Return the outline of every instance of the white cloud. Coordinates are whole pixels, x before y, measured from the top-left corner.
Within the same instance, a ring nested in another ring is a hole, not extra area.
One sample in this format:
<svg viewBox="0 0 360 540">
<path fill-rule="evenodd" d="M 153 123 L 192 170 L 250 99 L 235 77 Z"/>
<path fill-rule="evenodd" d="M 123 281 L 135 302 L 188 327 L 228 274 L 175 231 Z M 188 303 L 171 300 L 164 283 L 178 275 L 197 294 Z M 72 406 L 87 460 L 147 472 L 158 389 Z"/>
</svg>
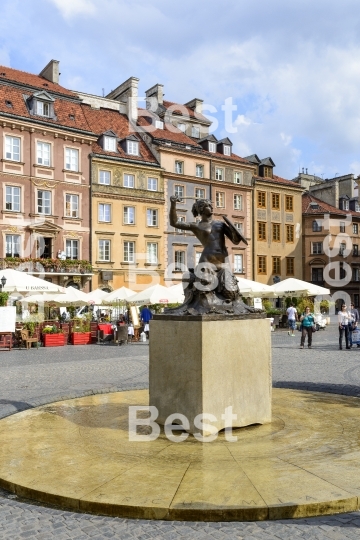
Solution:
<svg viewBox="0 0 360 540">
<path fill-rule="evenodd" d="M 252 124 L 252 121 L 248 118 L 244 117 L 246 116 L 242 114 L 240 115 L 238 115 L 234 123 L 235 126 L 239 126 L 243 125 L 244 126 L 248 126 Z"/>
<path fill-rule="evenodd" d="M 74 17 L 78 15 L 94 15 L 96 11 L 95 6 L 91 0 L 47 0 L 55 5 L 60 11 L 64 18 L 68 19 Z"/>
</svg>

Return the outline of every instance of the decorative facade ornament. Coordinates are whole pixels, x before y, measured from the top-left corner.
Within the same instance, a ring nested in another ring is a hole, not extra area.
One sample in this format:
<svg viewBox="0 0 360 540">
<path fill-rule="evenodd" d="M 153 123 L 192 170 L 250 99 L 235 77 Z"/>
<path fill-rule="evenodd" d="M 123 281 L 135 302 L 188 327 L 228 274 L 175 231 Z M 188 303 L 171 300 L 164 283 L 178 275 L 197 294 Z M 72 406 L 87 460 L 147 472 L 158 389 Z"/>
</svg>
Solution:
<svg viewBox="0 0 360 540">
<path fill-rule="evenodd" d="M 50 182 L 45 180 L 43 181 L 36 181 L 32 179 L 32 183 L 37 187 L 44 187 L 52 189 L 55 188 L 58 182 Z"/>
<path fill-rule="evenodd" d="M 3 231 L 8 232 L 16 233 L 21 232 L 21 229 L 19 227 L 15 226 L 8 226 L 7 228 L 3 229 Z"/>
<path fill-rule="evenodd" d="M 80 236 L 79 233 L 74 231 L 68 231 L 70 232 L 66 232 L 65 235 L 66 237 L 79 238 L 77 239 L 81 238 L 81 234 Z"/>
</svg>

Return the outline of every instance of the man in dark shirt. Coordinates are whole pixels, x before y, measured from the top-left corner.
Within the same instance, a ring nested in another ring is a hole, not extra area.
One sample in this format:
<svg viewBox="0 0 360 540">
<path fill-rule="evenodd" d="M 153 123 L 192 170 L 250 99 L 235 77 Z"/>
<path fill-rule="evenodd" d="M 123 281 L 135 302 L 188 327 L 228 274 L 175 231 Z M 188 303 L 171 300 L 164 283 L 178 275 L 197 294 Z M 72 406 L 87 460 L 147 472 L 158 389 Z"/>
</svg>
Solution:
<svg viewBox="0 0 360 540">
<path fill-rule="evenodd" d="M 141 321 L 143 322 L 144 326 L 144 332 L 146 333 L 147 339 L 149 336 L 149 323 L 153 316 L 151 311 L 150 310 L 147 305 L 142 309 L 141 314 Z"/>
<path fill-rule="evenodd" d="M 354 304 L 352 303 L 351 302 L 349 311 L 352 319 L 349 325 L 349 343 L 351 348 L 353 344 L 352 338 L 352 334 L 353 330 L 357 329 L 358 325 L 359 318 L 359 314 L 358 310 L 354 308 Z M 359 343 L 358 345 L 357 343 L 357 347 L 360 347 Z"/>
</svg>

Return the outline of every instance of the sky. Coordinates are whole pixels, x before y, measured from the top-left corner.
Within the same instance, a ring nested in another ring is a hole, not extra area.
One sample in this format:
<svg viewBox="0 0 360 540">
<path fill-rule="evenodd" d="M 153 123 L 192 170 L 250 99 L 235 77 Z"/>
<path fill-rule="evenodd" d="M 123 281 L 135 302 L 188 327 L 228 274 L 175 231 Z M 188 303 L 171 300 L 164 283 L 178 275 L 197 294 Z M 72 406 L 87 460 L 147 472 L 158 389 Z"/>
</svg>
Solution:
<svg viewBox="0 0 360 540">
<path fill-rule="evenodd" d="M 145 96 L 145 90 L 157 83 L 164 84 L 165 100 L 185 103 L 196 97 L 204 100 L 205 112 L 214 119 L 215 134 L 218 138 L 229 137 L 233 143 L 233 151 L 243 157 L 256 153 L 261 159 L 270 156 L 276 164 L 274 173 L 292 180 L 304 166 L 309 173 L 329 178 L 350 173 L 360 175 L 360 10 L 358 0 L 269 0 L 196 0 L 23 0 L 1 0 L 0 33 L 0 64 L 38 74 L 51 58 L 60 61 L 60 84 L 71 89 L 102 95 L 104 89 L 105 95 L 132 75 L 139 78 L 139 96 Z M 222 107 L 226 103 L 232 108 L 226 121 Z"/>
</svg>

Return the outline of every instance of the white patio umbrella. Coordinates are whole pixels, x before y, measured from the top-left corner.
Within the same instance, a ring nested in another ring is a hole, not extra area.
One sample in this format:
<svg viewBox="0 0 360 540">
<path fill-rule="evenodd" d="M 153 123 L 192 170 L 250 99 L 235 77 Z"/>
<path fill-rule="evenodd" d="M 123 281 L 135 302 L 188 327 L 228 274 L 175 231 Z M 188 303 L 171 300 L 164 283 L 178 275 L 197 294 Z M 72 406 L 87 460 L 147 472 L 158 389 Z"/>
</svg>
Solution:
<svg viewBox="0 0 360 540">
<path fill-rule="evenodd" d="M 25 272 L 17 271 L 13 269 L 7 269 L 0 271 L 0 281 L 3 277 L 7 280 L 3 291 L 12 293 L 17 292 L 25 294 L 28 293 L 36 293 L 49 292 L 58 293 L 62 291 L 63 287 L 33 276 Z"/>
<path fill-rule="evenodd" d="M 288 296 L 295 297 L 303 295 L 309 296 L 328 295 L 330 294 L 330 290 L 326 288 L 317 285 L 293 278 L 289 278 L 273 285 L 269 287 L 275 294 L 275 296 L 282 297 Z"/>
<path fill-rule="evenodd" d="M 58 294 L 51 294 L 47 293 L 42 295 L 30 295 L 21 300 L 22 302 L 35 303 L 44 302 L 48 302 L 55 303 L 61 306 L 72 305 L 80 306 L 81 305 L 87 305 L 89 301 L 86 293 L 72 287 L 67 287 L 69 288 L 65 288 L 66 293 Z"/>
<path fill-rule="evenodd" d="M 129 298 L 129 302 L 134 303 L 139 305 L 146 304 L 157 304 L 178 303 L 178 293 L 171 291 L 171 287 L 165 287 L 161 285 L 157 284 L 148 288 L 145 290 L 140 292 Z"/>
<path fill-rule="evenodd" d="M 237 278 L 238 283 L 241 294 L 246 297 L 273 297 L 274 293 L 271 286 L 254 281 L 243 278 Z"/>
<path fill-rule="evenodd" d="M 91 303 L 98 305 L 101 305 L 103 300 L 109 293 L 98 288 L 99 289 L 94 290 L 89 293 L 87 293 L 88 302 Z"/>
<path fill-rule="evenodd" d="M 113 302 L 126 300 L 130 297 L 135 295 L 136 293 L 130 289 L 126 287 L 123 286 L 118 289 L 115 290 L 110 293 L 107 293 L 105 297 L 102 299 L 106 302 Z"/>
<path fill-rule="evenodd" d="M 174 302 L 182 304 L 184 301 L 185 296 L 184 295 L 184 291 L 182 283 L 179 283 L 179 284 L 169 287 L 169 290 L 171 294 L 175 296 L 176 300 Z"/>
</svg>

